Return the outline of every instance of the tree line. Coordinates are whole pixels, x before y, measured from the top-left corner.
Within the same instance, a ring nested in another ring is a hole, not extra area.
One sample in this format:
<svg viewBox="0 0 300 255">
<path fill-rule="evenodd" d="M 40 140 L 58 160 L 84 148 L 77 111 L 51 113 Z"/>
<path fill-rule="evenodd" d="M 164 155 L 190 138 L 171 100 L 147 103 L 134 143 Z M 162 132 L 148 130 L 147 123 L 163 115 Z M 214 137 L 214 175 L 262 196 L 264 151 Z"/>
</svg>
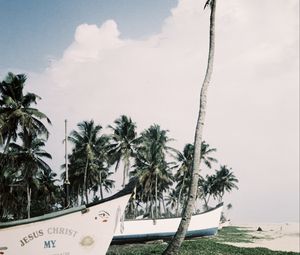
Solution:
<svg viewBox="0 0 300 255">
<path fill-rule="evenodd" d="M 109 134 L 105 134 L 103 126 L 91 120 L 80 122 L 68 136 L 68 140 L 72 145 L 72 150 L 68 157 L 68 164 L 70 187 L 70 206 L 77 206 L 102 199 L 114 189 L 115 183 L 112 177 L 116 171 L 122 171 L 122 187 L 126 184 L 130 178 L 137 176 L 138 180 L 135 195 L 129 202 L 126 211 L 126 218 L 134 218 L 141 215 L 147 215 L 153 218 L 176 216 L 180 216 L 187 200 L 189 187 L 192 180 L 194 145 L 186 144 L 181 152 L 169 146 L 173 140 L 169 135 L 169 131 L 161 128 L 158 124 L 153 124 L 138 135 L 136 123 L 129 116 L 121 115 L 113 124 L 108 126 Z M 0 84 L 0 221 L 13 220 L 27 218 L 59 210 L 64 208 L 65 190 L 62 182 L 65 178 L 65 171 L 59 176 L 48 164 L 46 160 L 51 160 L 51 154 L 44 150 L 49 134 L 47 126 L 52 124 L 47 116 L 36 108 L 37 101 L 41 99 L 37 94 L 24 92 L 26 78 L 25 74 L 17 74 L 9 73 Z M 203 140 L 201 147 L 201 168 L 216 169 L 209 175 L 200 177 L 198 182 L 196 210 L 201 210 L 200 205 L 209 209 L 211 200 L 222 202 L 225 193 L 237 188 L 238 181 L 231 169 L 225 165 L 218 165 L 217 159 L 213 157 L 216 150 Z M 61 168 L 65 168 L 64 163 Z"/>
</svg>

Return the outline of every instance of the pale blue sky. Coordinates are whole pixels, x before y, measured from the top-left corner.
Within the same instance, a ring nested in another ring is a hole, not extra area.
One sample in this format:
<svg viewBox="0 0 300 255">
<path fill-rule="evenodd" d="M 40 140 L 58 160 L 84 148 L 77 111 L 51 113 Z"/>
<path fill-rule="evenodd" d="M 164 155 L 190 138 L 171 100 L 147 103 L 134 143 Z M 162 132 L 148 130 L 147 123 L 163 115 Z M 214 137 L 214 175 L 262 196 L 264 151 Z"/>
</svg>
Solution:
<svg viewBox="0 0 300 255">
<path fill-rule="evenodd" d="M 0 0 L 0 69 L 16 69 L 38 71 L 46 67 L 50 58 L 58 58 L 72 41 L 74 36 L 74 32 L 77 26 L 83 23 L 94 24 L 100 24 L 109 19 L 114 19 L 118 24 L 121 32 L 121 37 L 140 38 L 160 31 L 161 24 L 166 17 L 170 15 L 170 11 L 172 7 L 176 6 L 178 0 L 150 0 L 146 1 L 136 0 L 47 0 Z"/>
</svg>

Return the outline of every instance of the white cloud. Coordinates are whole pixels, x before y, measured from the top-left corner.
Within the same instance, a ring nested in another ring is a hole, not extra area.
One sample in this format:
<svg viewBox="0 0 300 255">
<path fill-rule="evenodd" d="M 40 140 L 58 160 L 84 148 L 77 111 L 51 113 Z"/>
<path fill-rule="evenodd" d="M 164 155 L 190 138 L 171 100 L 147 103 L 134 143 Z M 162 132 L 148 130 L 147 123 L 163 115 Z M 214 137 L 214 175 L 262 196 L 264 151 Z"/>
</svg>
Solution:
<svg viewBox="0 0 300 255">
<path fill-rule="evenodd" d="M 299 5 L 298 1 L 251 1 L 229 0 L 218 1 L 217 22 L 217 42 L 215 68 L 211 87 L 209 93 L 207 119 L 205 130 L 206 140 L 219 149 L 218 157 L 222 163 L 230 165 L 241 180 L 241 191 L 232 196 L 237 213 L 249 219 L 251 215 L 247 214 L 247 201 L 255 199 L 264 192 L 266 185 L 271 192 L 264 196 L 275 207 L 278 202 L 274 196 L 279 193 L 281 198 L 290 197 L 292 213 L 285 217 L 296 218 L 297 194 L 292 194 L 297 184 L 296 179 L 298 175 L 298 100 L 298 15 L 295 11 Z M 143 40 L 120 40 L 120 32 L 115 21 L 110 20 L 99 26 L 94 24 L 83 24 L 77 27 L 74 41 L 65 51 L 62 58 L 55 61 L 42 74 L 34 78 L 31 85 L 43 98 L 40 105 L 53 121 L 52 135 L 49 147 L 58 166 L 63 160 L 63 119 L 68 118 L 71 129 L 80 121 L 93 118 L 105 127 L 122 114 L 129 114 L 142 130 L 153 123 L 157 123 L 170 130 L 170 135 L 178 140 L 176 145 L 179 150 L 184 144 L 193 140 L 194 126 L 198 109 L 198 96 L 205 70 L 207 54 L 209 10 L 203 11 L 203 2 L 196 0 L 180 0 L 177 8 L 172 10 L 172 15 L 165 20 L 160 33 Z M 285 189 L 278 190 L 278 180 L 286 179 Z M 292 183 L 292 188 L 288 189 L 288 183 Z"/>
</svg>

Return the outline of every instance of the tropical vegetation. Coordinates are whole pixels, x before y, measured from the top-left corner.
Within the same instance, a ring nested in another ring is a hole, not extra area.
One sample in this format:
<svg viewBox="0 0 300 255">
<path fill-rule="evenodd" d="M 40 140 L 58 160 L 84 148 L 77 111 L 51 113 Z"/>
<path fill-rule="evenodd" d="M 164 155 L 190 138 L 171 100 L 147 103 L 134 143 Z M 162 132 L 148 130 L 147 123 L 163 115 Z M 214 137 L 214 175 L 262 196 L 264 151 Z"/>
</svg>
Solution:
<svg viewBox="0 0 300 255">
<path fill-rule="evenodd" d="M 80 121 L 72 131 L 68 134 L 67 139 L 72 146 L 71 150 L 67 157 L 68 178 L 70 182 L 69 197 L 69 206 L 77 206 L 99 200 L 109 195 L 117 185 L 115 178 L 115 172 L 122 168 L 122 182 L 120 186 L 126 185 L 130 178 L 138 178 L 135 194 L 127 205 L 126 218 L 145 217 L 155 218 L 181 216 L 188 199 L 189 188 L 192 180 L 192 170 L 194 159 L 194 145 L 186 144 L 181 152 L 172 146 L 174 140 L 167 129 L 163 129 L 160 125 L 154 124 L 141 132 L 137 133 L 137 124 L 128 116 L 122 115 L 106 128 L 92 120 Z M 65 207 L 66 188 L 65 183 L 66 176 L 65 172 L 66 164 L 62 164 L 60 170 L 51 168 L 51 155 L 45 150 L 49 134 L 48 127 L 51 123 L 46 115 L 34 107 L 41 98 L 37 95 L 32 93 L 25 93 L 25 86 L 26 76 L 22 74 L 15 75 L 10 72 L 0 84 L 0 203 L 0 220 L 5 221 L 26 218 L 58 210 Z M 197 201 L 194 212 L 208 208 L 212 205 L 223 201 L 225 194 L 237 188 L 238 181 L 231 168 L 224 165 L 219 166 L 215 154 L 217 150 L 204 141 L 201 144 L 201 169 L 205 169 L 209 174 L 199 179 L 197 187 Z"/>
<path fill-rule="evenodd" d="M 0 180 L 1 184 L 0 191 L 0 216 L 2 219 L 11 218 L 23 218 L 27 213 L 27 218 L 31 218 L 31 201 L 40 199 L 39 194 L 42 182 L 47 178 L 49 182 L 49 189 L 52 182 L 51 168 L 43 159 L 52 157 L 43 148 L 49 135 L 48 130 L 43 121 L 52 124 L 48 117 L 33 106 L 40 97 L 33 93 L 24 93 L 24 89 L 26 78 L 24 74 L 15 75 L 9 72 L 7 76 L 0 84 L 0 133 L 2 148 L 0 156 Z M 46 199 L 50 200 L 51 194 L 49 191 Z M 43 208 L 47 212 L 50 208 Z M 23 205 L 26 200 L 26 206 Z"/>
</svg>

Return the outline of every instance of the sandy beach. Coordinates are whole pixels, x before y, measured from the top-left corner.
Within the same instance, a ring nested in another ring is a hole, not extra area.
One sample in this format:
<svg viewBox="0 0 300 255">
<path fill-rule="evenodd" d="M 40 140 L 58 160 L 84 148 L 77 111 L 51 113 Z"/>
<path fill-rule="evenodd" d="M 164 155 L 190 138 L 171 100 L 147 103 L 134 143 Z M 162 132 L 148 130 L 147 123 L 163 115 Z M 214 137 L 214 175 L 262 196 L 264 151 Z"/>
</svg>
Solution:
<svg viewBox="0 0 300 255">
<path fill-rule="evenodd" d="M 299 223 L 271 223 L 267 224 L 239 224 L 238 227 L 245 228 L 250 231 L 249 233 L 253 238 L 253 243 L 227 243 L 233 245 L 240 247 L 262 247 L 270 249 L 276 251 L 285 251 L 300 252 L 300 240 L 299 227 Z M 263 231 L 257 231 L 259 226 Z"/>
</svg>

